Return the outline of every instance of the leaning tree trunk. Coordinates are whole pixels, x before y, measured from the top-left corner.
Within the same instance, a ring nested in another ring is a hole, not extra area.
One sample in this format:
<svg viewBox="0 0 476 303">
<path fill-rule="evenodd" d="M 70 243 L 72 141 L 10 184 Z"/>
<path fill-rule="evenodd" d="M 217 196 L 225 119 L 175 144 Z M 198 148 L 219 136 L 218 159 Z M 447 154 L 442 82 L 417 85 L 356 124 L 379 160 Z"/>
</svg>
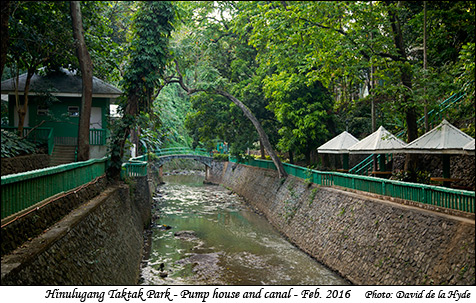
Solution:
<svg viewBox="0 0 476 303">
<path fill-rule="evenodd" d="M 71 13 L 73 29 L 73 35 L 76 41 L 76 45 L 77 55 L 82 75 L 82 93 L 80 117 L 78 129 L 78 161 L 85 161 L 89 159 L 89 134 L 92 99 L 92 88 L 93 84 L 92 77 L 92 65 L 91 58 L 88 51 L 84 37 L 84 32 L 82 22 L 81 10 L 79 1 L 71 1 Z"/>
<path fill-rule="evenodd" d="M 238 99 L 232 95 L 227 92 L 220 90 L 216 90 L 216 94 L 217 93 L 227 98 L 240 108 L 248 119 L 252 122 L 256 129 L 258 133 L 260 139 L 264 147 L 272 159 L 278 171 L 280 178 L 286 178 L 287 174 L 283 167 L 282 163 L 272 147 L 270 143 L 267 135 L 263 128 L 262 128 L 261 124 L 257 119 L 245 105 Z"/>
</svg>

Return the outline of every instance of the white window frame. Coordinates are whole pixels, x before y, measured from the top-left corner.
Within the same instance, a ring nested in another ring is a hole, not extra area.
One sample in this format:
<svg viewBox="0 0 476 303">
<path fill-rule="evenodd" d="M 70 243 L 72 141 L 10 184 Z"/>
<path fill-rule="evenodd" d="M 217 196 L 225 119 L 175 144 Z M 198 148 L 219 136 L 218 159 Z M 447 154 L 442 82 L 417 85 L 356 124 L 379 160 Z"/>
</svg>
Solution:
<svg viewBox="0 0 476 303">
<path fill-rule="evenodd" d="M 79 106 L 68 106 L 68 116 L 71 117 L 79 117 Z"/>
</svg>

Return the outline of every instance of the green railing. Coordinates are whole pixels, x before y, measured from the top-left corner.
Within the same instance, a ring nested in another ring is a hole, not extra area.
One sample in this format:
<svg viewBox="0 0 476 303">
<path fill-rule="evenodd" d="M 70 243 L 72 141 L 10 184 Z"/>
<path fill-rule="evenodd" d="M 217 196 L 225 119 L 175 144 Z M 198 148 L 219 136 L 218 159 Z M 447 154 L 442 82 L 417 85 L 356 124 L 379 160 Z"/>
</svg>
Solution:
<svg viewBox="0 0 476 303">
<path fill-rule="evenodd" d="M 374 154 L 371 154 L 371 155 L 367 157 L 350 170 L 349 169 L 349 173 L 351 173 L 359 175 L 370 175 L 373 170 L 373 158 Z M 378 154 L 376 155 L 377 159 L 377 163 L 380 163 L 382 156 L 383 158 L 384 156 L 387 161 L 392 158 L 393 154 Z"/>
<path fill-rule="evenodd" d="M 55 143 L 54 128 L 46 127 L 39 127 L 35 128 L 31 127 L 24 127 L 23 132 L 23 136 L 30 140 L 34 142 L 40 142 L 46 144 L 48 148 L 48 154 L 52 155 Z M 107 135 L 107 129 L 90 129 L 90 145 L 106 145 Z M 2 126 L 2 129 L 12 132 L 14 132 L 19 128 L 10 126 Z M 65 142 L 66 144 L 70 144 L 77 145 L 77 137 L 71 137 L 74 138 L 74 142 Z"/>
<path fill-rule="evenodd" d="M 169 148 L 161 149 L 153 152 L 158 156 L 177 155 L 193 155 L 210 156 L 208 152 L 204 149 L 201 148 L 193 149 L 186 147 L 176 147 L 172 148 Z"/>
<path fill-rule="evenodd" d="M 129 159 L 129 161 L 122 164 L 121 177 L 123 180 L 127 177 L 132 177 L 147 176 L 147 164 L 148 156 L 146 155 L 143 155 L 135 157 Z"/>
<path fill-rule="evenodd" d="M 107 134 L 106 129 L 90 129 L 90 145 L 106 145 L 106 140 Z"/>
<path fill-rule="evenodd" d="M 40 142 L 46 144 L 48 148 L 48 154 L 51 155 L 53 151 L 54 145 L 54 129 L 47 127 L 36 127 L 38 128 L 30 127 L 23 127 L 23 136 L 30 140 L 34 142 Z M 12 132 L 16 132 L 18 128 L 9 126 L 2 126 L 2 129 Z"/>
<path fill-rule="evenodd" d="M 147 176 L 147 162 L 143 161 L 138 161 L 134 162 L 127 162 L 122 165 L 121 178 L 123 179 L 126 177 L 132 177 Z"/>
<path fill-rule="evenodd" d="M 54 195 L 70 190 L 87 183 L 104 174 L 105 172 L 107 157 L 100 159 L 94 159 L 82 162 L 71 163 L 23 173 L 9 175 L 1 177 L 1 218 L 3 219 L 18 212 L 26 209 Z"/>
<path fill-rule="evenodd" d="M 122 179 L 129 177 L 147 176 L 147 164 L 148 159 L 147 155 L 141 155 L 143 156 L 134 157 L 130 159 L 122 165 L 121 176 Z M 172 148 L 168 148 L 162 149 L 152 152 L 155 156 L 159 157 L 163 156 L 182 155 L 189 155 L 210 156 L 208 152 L 204 149 L 193 149 L 186 147 L 176 147 Z"/>
<path fill-rule="evenodd" d="M 471 213 L 475 213 L 475 192 L 471 191 L 453 189 L 430 185 L 412 183 L 359 175 L 334 172 L 322 172 L 290 164 L 283 163 L 285 169 L 288 174 L 301 178 L 322 186 L 337 186 L 391 197 L 430 205 L 445 208 Z M 242 160 L 239 163 L 267 169 L 276 169 L 273 161 L 265 160 L 252 159 L 250 160 Z M 234 159 L 230 159 L 231 162 L 238 162 Z"/>
</svg>

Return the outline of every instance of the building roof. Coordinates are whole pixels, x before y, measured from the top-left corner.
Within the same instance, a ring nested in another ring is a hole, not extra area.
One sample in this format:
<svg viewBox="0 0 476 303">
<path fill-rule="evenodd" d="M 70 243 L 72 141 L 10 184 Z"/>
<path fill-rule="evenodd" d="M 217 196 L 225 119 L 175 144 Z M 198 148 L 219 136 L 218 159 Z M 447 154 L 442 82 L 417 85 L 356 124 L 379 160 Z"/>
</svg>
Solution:
<svg viewBox="0 0 476 303">
<path fill-rule="evenodd" d="M 474 139 L 471 141 L 463 147 L 463 149 L 465 152 L 465 154 L 475 155 L 475 139 Z"/>
<path fill-rule="evenodd" d="M 44 76 L 34 74 L 31 80 L 29 95 L 34 95 L 43 94 L 47 92 L 54 96 L 73 97 L 80 97 L 82 94 L 82 78 L 75 73 L 62 68 L 61 71 Z M 93 76 L 93 97 L 112 98 L 116 98 L 123 94 L 121 90 Z M 1 82 L 1 94 L 15 94 L 15 77 Z M 19 76 L 19 94 L 23 94 L 27 74 L 26 73 Z"/>
<path fill-rule="evenodd" d="M 348 148 L 349 152 L 353 154 L 360 154 L 383 153 L 390 153 L 399 152 L 405 145 L 405 143 L 386 130 L 383 126 L 380 126 L 378 130 L 363 139 L 357 143 Z"/>
<path fill-rule="evenodd" d="M 338 154 L 349 153 L 348 148 L 353 145 L 360 141 L 354 137 L 354 136 L 346 131 L 345 131 L 340 134 L 317 148 L 317 152 L 321 153 Z"/>
<path fill-rule="evenodd" d="M 404 149 L 406 153 L 443 154 L 463 154 L 466 152 L 462 149 L 473 141 L 472 149 L 474 153 L 474 139 L 457 128 L 444 119 L 438 126 L 406 145 Z"/>
</svg>

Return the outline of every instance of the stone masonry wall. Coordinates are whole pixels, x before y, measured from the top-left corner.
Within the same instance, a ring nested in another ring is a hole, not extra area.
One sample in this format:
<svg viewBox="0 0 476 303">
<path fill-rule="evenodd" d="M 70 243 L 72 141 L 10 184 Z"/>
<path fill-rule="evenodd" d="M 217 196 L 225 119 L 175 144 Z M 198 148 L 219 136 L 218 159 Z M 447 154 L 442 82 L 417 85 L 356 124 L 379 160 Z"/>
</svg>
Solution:
<svg viewBox="0 0 476 303">
<path fill-rule="evenodd" d="M 150 195 L 144 192 L 148 191 L 147 177 L 134 181 L 132 192 L 129 186 L 118 184 L 110 186 L 93 199 L 81 205 L 74 210 L 39 236 L 19 247 L 11 254 L 2 257 L 2 268 L 1 285 L 133 285 L 138 282 L 142 257 L 143 237 L 143 229 L 150 219 Z"/>
<path fill-rule="evenodd" d="M 48 167 L 50 162 L 50 156 L 46 154 L 34 154 L 32 155 L 28 155 L 11 158 L 1 158 L 1 174 L 2 176 L 6 175 L 19 173 Z"/>
<path fill-rule="evenodd" d="M 107 187 L 107 183 L 105 177 L 100 177 L 95 180 L 86 186 L 72 190 L 66 193 L 54 196 L 49 201 L 35 205 L 33 209 L 17 216 L 16 219 L 3 226 L 1 230 L 1 256 L 7 255 L 30 239 L 34 238 L 41 234 L 48 228 L 60 220 L 83 203 L 90 200 L 100 194 Z"/>
<path fill-rule="evenodd" d="M 320 187 L 291 176 L 284 180 L 280 180 L 274 171 L 226 162 L 213 164 L 210 174 L 215 183 L 219 183 L 241 195 L 247 202 L 265 215 L 269 222 L 273 225 L 293 243 L 317 260 L 357 285 L 473 285 L 475 281 L 475 229 L 474 220 L 463 219 L 360 195 L 332 188 Z"/>
</svg>

